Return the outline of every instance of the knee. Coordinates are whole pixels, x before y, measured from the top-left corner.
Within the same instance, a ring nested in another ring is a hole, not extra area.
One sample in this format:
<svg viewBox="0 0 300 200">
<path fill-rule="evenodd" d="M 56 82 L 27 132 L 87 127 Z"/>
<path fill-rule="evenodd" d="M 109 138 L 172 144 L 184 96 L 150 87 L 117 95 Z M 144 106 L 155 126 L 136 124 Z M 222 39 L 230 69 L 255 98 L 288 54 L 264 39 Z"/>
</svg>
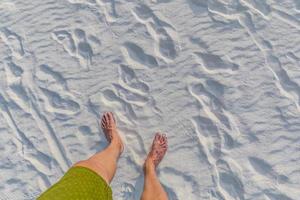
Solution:
<svg viewBox="0 0 300 200">
<path fill-rule="evenodd" d="M 83 160 L 78 162 L 77 162 L 72 166 L 74 167 L 78 166 L 87 167 L 91 165 L 90 161 L 88 160 Z"/>
<path fill-rule="evenodd" d="M 99 175 L 109 184 L 111 179 L 109 178 L 110 176 L 108 170 L 99 163 L 98 163 L 93 160 L 87 159 L 89 160 L 83 160 L 78 162 L 73 165 L 73 167 L 84 167 L 89 169 L 95 172 Z"/>
</svg>

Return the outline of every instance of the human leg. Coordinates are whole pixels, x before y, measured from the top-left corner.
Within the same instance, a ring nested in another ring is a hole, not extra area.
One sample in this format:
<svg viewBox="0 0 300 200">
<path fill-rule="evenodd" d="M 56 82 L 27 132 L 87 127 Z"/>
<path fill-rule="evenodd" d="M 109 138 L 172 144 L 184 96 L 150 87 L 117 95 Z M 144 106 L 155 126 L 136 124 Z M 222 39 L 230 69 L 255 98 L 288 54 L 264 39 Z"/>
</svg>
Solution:
<svg viewBox="0 0 300 200">
<path fill-rule="evenodd" d="M 151 149 L 148 155 L 144 165 L 144 189 L 141 198 L 141 200 L 168 200 L 168 197 L 157 176 L 156 169 L 157 166 L 163 158 L 167 150 L 167 140 L 166 136 L 158 133 L 155 136 Z"/>
<path fill-rule="evenodd" d="M 117 162 L 123 150 L 123 144 L 116 127 L 116 122 L 111 112 L 108 112 L 103 115 L 101 122 L 101 126 L 109 143 L 109 145 L 102 151 L 97 153 L 86 160 L 80 161 L 74 165 L 74 167 L 79 166 L 88 168 L 94 171 L 99 175 L 109 184 L 112 180 L 116 171 L 117 166 Z"/>
</svg>

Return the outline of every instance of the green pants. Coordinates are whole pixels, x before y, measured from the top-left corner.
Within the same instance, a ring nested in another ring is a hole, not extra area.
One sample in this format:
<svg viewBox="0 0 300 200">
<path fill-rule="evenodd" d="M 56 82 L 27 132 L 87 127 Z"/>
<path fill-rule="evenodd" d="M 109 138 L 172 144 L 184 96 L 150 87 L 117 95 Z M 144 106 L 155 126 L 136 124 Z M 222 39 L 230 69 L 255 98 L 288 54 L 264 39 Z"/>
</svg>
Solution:
<svg viewBox="0 0 300 200">
<path fill-rule="evenodd" d="M 83 167 L 72 167 L 61 179 L 60 181 L 55 184 L 38 197 L 37 200 L 112 200 L 112 191 L 110 187 L 103 178 L 93 171 L 87 168 Z"/>
</svg>

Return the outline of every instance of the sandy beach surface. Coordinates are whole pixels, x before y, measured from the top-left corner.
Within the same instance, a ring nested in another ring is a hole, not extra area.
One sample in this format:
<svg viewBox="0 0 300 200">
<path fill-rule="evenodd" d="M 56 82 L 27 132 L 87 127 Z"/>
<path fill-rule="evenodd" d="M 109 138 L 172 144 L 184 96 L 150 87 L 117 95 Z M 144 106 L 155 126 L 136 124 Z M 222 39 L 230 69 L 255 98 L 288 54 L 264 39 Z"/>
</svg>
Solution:
<svg viewBox="0 0 300 200">
<path fill-rule="evenodd" d="M 158 169 L 160 179 L 172 200 L 300 200 L 300 0 L 42 0 L 0 0 L 0 200 L 34 200 L 39 194 L 58 180 L 75 162 L 86 158 L 108 145 L 98 122 L 103 112 L 111 110 L 115 114 L 120 132 L 126 146 L 118 165 L 118 171 L 112 184 L 114 200 L 139 200 L 143 184 L 142 166 L 156 131 L 166 132 L 169 140 L 169 149 Z"/>
</svg>

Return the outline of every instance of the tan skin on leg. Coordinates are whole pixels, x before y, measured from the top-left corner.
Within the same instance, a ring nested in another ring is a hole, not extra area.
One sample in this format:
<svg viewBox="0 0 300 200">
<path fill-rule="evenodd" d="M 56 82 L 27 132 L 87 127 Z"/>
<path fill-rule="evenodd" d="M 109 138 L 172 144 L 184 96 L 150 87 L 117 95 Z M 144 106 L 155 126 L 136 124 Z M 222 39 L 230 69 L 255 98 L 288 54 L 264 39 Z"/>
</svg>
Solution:
<svg viewBox="0 0 300 200">
<path fill-rule="evenodd" d="M 94 171 L 99 175 L 109 184 L 112 180 L 114 176 L 116 171 L 117 163 L 119 157 L 123 151 L 123 144 L 121 139 L 117 131 L 116 122 L 111 111 L 103 115 L 101 122 L 101 126 L 105 134 L 106 138 L 110 144 L 102 151 L 97 153 L 88 159 L 77 163 L 73 166 L 80 166 L 88 168 Z M 156 168 L 159 163 L 162 159 L 166 152 L 167 148 L 167 139 L 165 135 L 160 134 L 156 134 L 152 146 L 150 153 L 149 153 L 144 165 L 144 172 L 145 176 L 144 183 L 144 190 L 142 194 L 141 200 L 167 200 L 168 198 L 167 194 L 164 190 L 158 179 L 156 172 Z"/>
<path fill-rule="evenodd" d="M 149 153 L 144 165 L 144 172 L 145 176 L 144 181 L 144 190 L 142 194 L 141 200 L 168 200 L 168 198 L 167 194 L 164 189 L 160 183 L 156 173 L 156 168 L 160 162 L 163 158 L 167 150 L 167 140 L 166 136 L 161 134 L 157 133 L 153 141 L 152 147 L 150 153 Z"/>
<path fill-rule="evenodd" d="M 121 139 L 117 131 L 116 124 L 115 120 L 112 113 L 108 112 L 103 115 L 101 122 L 101 126 L 106 137 L 106 138 L 110 144 L 102 151 L 97 153 L 88 159 L 77 163 L 73 166 L 80 166 L 88 168 L 94 171 L 99 175 L 109 184 L 112 180 L 115 174 L 119 157 L 123 150 L 123 144 Z"/>
</svg>

